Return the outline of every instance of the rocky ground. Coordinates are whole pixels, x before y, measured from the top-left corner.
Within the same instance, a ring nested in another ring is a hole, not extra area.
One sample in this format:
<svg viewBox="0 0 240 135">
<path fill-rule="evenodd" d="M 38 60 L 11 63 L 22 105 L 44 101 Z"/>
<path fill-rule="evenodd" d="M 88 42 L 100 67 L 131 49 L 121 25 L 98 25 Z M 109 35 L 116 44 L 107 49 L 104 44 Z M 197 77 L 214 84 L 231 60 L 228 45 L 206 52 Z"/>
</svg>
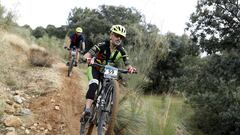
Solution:
<svg viewBox="0 0 240 135">
<path fill-rule="evenodd" d="M 60 60 L 56 59 L 51 67 L 40 67 L 29 64 L 29 45 L 19 37 L 10 34 L 0 33 L 0 135 L 79 135 L 80 116 L 83 109 L 85 98 L 85 94 L 87 87 L 87 79 L 84 70 L 86 65 L 79 65 L 83 68 L 74 68 L 72 77 L 67 77 L 67 66 Z"/>
<path fill-rule="evenodd" d="M 39 69 L 34 71 L 35 78 L 29 82 L 27 86 L 23 90 L 13 91 L 9 89 L 5 88 L 5 92 L 6 93 L 2 92 L 1 96 L 5 96 L 5 107 L 3 116 L 1 120 L 5 128 L 1 128 L 0 132 L 1 131 L 0 135 L 27 135 L 25 134 L 34 135 L 75 135 L 79 133 L 79 121 L 84 102 L 86 84 L 83 80 L 84 74 L 75 68 L 74 73 L 71 77 L 66 77 L 67 69 L 64 63 L 57 63 L 50 69 Z M 4 88 L 3 86 L 0 88 Z"/>
</svg>

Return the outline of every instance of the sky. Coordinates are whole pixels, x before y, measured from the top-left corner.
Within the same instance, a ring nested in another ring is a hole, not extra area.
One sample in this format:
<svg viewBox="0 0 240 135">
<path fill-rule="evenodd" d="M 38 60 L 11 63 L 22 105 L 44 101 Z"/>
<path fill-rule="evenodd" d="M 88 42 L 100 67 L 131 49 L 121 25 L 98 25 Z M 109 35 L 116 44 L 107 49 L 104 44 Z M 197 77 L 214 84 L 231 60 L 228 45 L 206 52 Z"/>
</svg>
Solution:
<svg viewBox="0 0 240 135">
<path fill-rule="evenodd" d="M 49 24 L 55 25 L 57 27 L 67 24 L 67 18 L 71 10 L 75 7 L 79 8 L 83 8 L 87 7 L 93 9 L 99 8 L 99 5 L 103 5 L 123 6 L 129 8 L 134 7 L 140 12 L 145 15 L 147 23 L 155 24 L 160 30 L 160 34 L 164 34 L 168 32 L 172 32 L 179 35 L 184 34 L 184 28 L 186 27 L 185 23 L 189 21 L 190 14 L 194 12 L 196 8 L 197 0 L 0 0 L 1 5 L 2 5 L 9 11 L 11 11 L 17 15 L 17 22 L 20 26 L 27 24 L 31 26 L 34 30 L 37 26 L 41 26 L 45 27 Z"/>
</svg>

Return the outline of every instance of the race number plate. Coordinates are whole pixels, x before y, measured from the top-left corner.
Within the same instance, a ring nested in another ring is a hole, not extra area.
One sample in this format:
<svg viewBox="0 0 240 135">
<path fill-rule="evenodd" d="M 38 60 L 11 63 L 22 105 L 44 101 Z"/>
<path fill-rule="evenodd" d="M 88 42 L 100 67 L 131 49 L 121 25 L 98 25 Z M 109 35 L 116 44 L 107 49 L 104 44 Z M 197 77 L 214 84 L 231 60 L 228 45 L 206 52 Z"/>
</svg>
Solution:
<svg viewBox="0 0 240 135">
<path fill-rule="evenodd" d="M 104 77 L 107 78 L 117 78 L 118 73 L 118 69 L 114 67 L 110 66 L 105 66 L 104 73 Z"/>
<path fill-rule="evenodd" d="M 76 55 L 76 51 L 72 50 L 71 54 L 74 56 Z"/>
</svg>

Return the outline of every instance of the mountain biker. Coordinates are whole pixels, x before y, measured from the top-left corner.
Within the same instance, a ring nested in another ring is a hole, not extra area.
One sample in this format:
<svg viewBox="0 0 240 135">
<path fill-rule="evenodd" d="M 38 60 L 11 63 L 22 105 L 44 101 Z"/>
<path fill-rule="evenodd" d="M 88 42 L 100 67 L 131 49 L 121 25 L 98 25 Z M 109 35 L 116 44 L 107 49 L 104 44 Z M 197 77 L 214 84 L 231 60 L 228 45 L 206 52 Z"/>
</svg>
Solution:
<svg viewBox="0 0 240 135">
<path fill-rule="evenodd" d="M 98 88 L 100 76 L 103 75 L 100 71 L 99 67 L 90 66 L 95 62 L 101 64 L 116 63 L 120 60 L 122 59 L 125 65 L 129 72 L 130 73 L 136 72 L 136 68 L 135 68 L 130 65 L 128 56 L 125 50 L 122 45 L 122 40 L 127 37 L 126 36 L 126 32 L 125 28 L 121 25 L 113 25 L 110 30 L 110 39 L 107 40 L 92 47 L 84 56 L 84 57 L 89 65 L 88 68 L 88 75 L 89 85 L 88 90 L 86 96 L 86 103 L 83 115 L 85 119 L 88 119 L 91 113 L 90 108 L 93 102 L 94 97 L 95 93 Z"/>
<path fill-rule="evenodd" d="M 78 52 L 79 51 L 81 51 L 81 53 L 84 53 L 85 49 L 85 39 L 83 35 L 82 34 L 83 31 L 81 27 L 77 27 L 75 31 L 75 33 L 74 33 L 69 36 L 70 40 L 70 44 L 69 48 L 70 47 L 69 55 L 69 59 L 68 63 L 67 61 L 67 66 L 69 65 L 69 61 L 70 61 L 71 61 L 71 49 L 74 47 L 76 47 L 77 51 L 76 55 L 76 59 L 75 66 L 77 66 L 77 63 L 79 59 Z M 64 48 L 67 48 L 65 45 Z"/>
</svg>

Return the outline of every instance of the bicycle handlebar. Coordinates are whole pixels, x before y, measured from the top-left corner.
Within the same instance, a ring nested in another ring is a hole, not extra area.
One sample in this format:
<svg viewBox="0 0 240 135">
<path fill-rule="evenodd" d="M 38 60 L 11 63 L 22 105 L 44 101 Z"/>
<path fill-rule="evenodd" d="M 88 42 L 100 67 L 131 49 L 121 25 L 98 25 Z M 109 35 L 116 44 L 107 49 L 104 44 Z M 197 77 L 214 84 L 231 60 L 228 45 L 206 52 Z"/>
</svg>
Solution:
<svg viewBox="0 0 240 135">
<path fill-rule="evenodd" d="M 128 70 L 124 69 L 117 68 L 120 73 L 128 74 L 129 73 Z M 90 65 L 95 66 L 103 67 L 107 66 L 114 67 L 109 65 L 104 65 L 96 63 L 94 63 Z M 136 74 L 138 73 L 136 72 L 132 72 Z M 114 68 L 116 68 L 115 66 Z"/>
<path fill-rule="evenodd" d="M 69 51 L 72 50 L 70 49 L 72 48 L 66 47 L 63 48 Z M 75 47 L 73 48 L 72 49 L 78 49 Z M 79 52 L 81 52 L 80 48 L 78 51 Z"/>
</svg>

